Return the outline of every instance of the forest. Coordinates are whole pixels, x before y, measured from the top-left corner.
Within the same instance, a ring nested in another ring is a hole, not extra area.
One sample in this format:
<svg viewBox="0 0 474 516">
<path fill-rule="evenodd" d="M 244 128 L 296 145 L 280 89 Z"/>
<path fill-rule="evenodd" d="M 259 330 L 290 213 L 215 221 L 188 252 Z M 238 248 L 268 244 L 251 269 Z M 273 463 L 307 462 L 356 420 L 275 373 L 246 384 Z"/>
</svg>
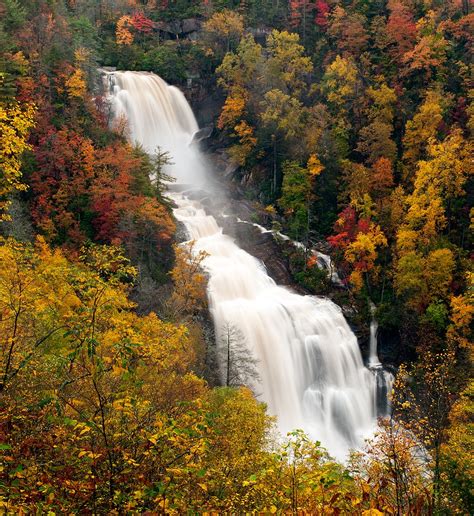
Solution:
<svg viewBox="0 0 474 516">
<path fill-rule="evenodd" d="M 474 398 L 472 325 L 474 316 L 472 133 L 474 126 L 472 75 L 473 14 L 468 0 L 0 0 L 0 514 L 165 514 L 466 515 L 474 513 Z M 207 253 L 181 244 L 185 237 L 167 190 L 172 157 L 162 148 L 152 154 L 132 140 L 126 119 L 113 120 L 101 73 L 112 69 L 151 72 L 182 91 L 210 136 L 202 144 L 202 152 L 224 161 L 231 173 L 215 167 L 215 179 L 232 198 L 255 209 L 254 222 L 289 236 L 276 241 L 295 288 L 306 294 L 330 297 L 343 311 L 358 339 L 367 347 L 371 318 L 378 320 L 381 362 L 394 375 L 389 414 L 379 418 L 375 432 L 343 462 L 299 427 L 281 437 L 276 419 L 247 379 L 258 376 L 258 363 L 239 348 L 239 329 L 228 326 L 217 345 L 208 296 Z M 313 249 L 330 254 L 340 282 L 336 286 L 317 263 Z"/>
</svg>

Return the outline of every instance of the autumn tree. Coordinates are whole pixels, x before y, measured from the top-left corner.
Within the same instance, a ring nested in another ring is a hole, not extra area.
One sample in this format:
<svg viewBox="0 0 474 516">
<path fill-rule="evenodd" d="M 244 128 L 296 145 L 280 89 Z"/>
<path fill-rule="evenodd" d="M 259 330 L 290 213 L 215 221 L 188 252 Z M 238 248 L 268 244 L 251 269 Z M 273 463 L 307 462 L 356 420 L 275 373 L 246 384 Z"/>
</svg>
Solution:
<svg viewBox="0 0 474 516">
<path fill-rule="evenodd" d="M 429 450 L 430 454 L 429 460 L 432 473 L 432 480 L 429 493 L 433 510 L 437 511 L 441 503 L 441 450 L 445 437 L 450 409 L 453 403 L 454 380 L 456 359 L 454 350 L 448 350 L 437 353 L 429 351 L 424 353 L 423 361 L 417 364 L 408 371 L 402 367 L 397 378 L 395 388 L 399 394 L 393 400 L 394 413 L 405 420 L 407 429 L 415 435 L 421 444 Z M 417 380 L 416 392 L 408 382 L 408 374 L 415 376 Z"/>
<path fill-rule="evenodd" d="M 210 53 L 215 53 L 219 48 L 222 55 L 234 48 L 242 36 L 244 29 L 244 21 L 242 15 L 229 9 L 215 12 L 204 24 L 204 28 Z"/>
<path fill-rule="evenodd" d="M 131 17 L 127 15 L 123 15 L 117 22 L 116 29 L 116 41 L 117 45 L 130 46 L 133 42 L 134 38 L 133 34 L 130 30 L 131 26 L 133 25 L 133 21 Z"/>
<path fill-rule="evenodd" d="M 304 48 L 299 41 L 299 36 L 293 33 L 289 33 L 285 31 L 280 32 L 275 30 L 268 36 L 266 43 L 267 45 L 268 56 L 265 62 L 264 74 L 263 78 L 268 89 L 279 89 L 284 93 L 298 97 L 301 93 L 307 78 L 313 69 L 312 63 L 310 58 L 304 55 Z"/>
<path fill-rule="evenodd" d="M 359 216 L 356 210 L 352 207 L 348 207 L 340 213 L 334 227 L 334 234 L 328 238 L 329 242 L 338 253 L 338 257 L 348 273 L 350 280 L 356 291 L 361 291 L 364 286 L 364 280 L 370 290 L 369 275 L 375 281 L 378 276 L 379 268 L 376 263 L 380 250 L 387 246 L 387 239 L 379 225 L 372 221 L 366 216 Z"/>
<path fill-rule="evenodd" d="M 417 28 L 410 6 L 403 2 L 398 0 L 389 0 L 388 7 L 390 11 L 386 27 L 387 38 L 389 45 L 388 51 L 392 55 L 400 62 L 404 54 L 411 50 L 415 44 L 417 33 Z"/>
<path fill-rule="evenodd" d="M 429 11 L 425 17 L 420 19 L 417 24 L 417 41 L 413 49 L 408 51 L 403 55 L 402 60 L 405 74 L 417 74 L 417 77 L 422 77 L 426 80 L 430 80 L 446 62 L 448 43 L 444 36 L 443 31 L 441 26 L 436 24 L 434 11 Z"/>
<path fill-rule="evenodd" d="M 446 438 L 441 447 L 440 468 L 441 491 L 440 496 L 440 509 L 450 513 L 461 512 L 471 513 L 474 508 L 472 497 L 473 482 L 472 478 L 473 460 L 470 451 L 473 437 L 473 400 L 474 396 L 472 380 L 461 393 L 459 398 L 452 407 L 449 416 L 450 424 L 446 431 Z"/>
<path fill-rule="evenodd" d="M 445 298 L 448 293 L 454 267 L 454 255 L 450 248 L 433 248 L 447 224 L 447 210 L 451 200 L 464 195 L 464 186 L 470 173 L 470 166 L 466 160 L 469 146 L 462 136 L 460 131 L 455 131 L 439 144 L 432 139 L 428 149 L 429 160 L 419 162 L 414 184 L 413 193 L 407 197 L 407 210 L 404 223 L 397 232 L 397 244 L 398 258 L 395 282 L 398 291 L 408 297 L 412 305 L 421 309 L 431 302 L 434 296 Z"/>
<path fill-rule="evenodd" d="M 0 165 L 1 169 L 0 184 L 0 221 L 8 218 L 7 211 L 10 202 L 9 197 L 13 192 L 27 189 L 26 185 L 22 182 L 21 175 L 21 162 L 22 154 L 31 148 L 27 141 L 29 132 L 34 125 L 34 118 L 36 110 L 35 106 L 32 104 L 21 105 L 16 102 L 8 104 L 0 104 Z"/>
<path fill-rule="evenodd" d="M 328 18 L 328 34 L 336 43 L 338 51 L 343 57 L 348 56 L 359 57 L 366 47 L 369 37 L 365 28 L 366 20 L 365 15 L 358 13 L 348 13 L 342 6 L 336 6 Z"/>
<path fill-rule="evenodd" d="M 244 165 L 256 146 L 257 140 L 252 121 L 254 108 L 251 104 L 251 92 L 256 89 L 255 76 L 262 62 L 262 47 L 256 43 L 252 36 L 243 36 L 236 53 L 227 53 L 222 62 L 215 72 L 220 76 L 217 83 L 227 91 L 227 97 L 218 122 L 220 128 L 228 130 L 231 135 L 237 142 L 230 150 L 234 160 L 240 165 Z"/>
<path fill-rule="evenodd" d="M 207 306 L 206 295 L 206 277 L 203 268 L 203 262 L 208 254 L 204 251 L 200 251 L 195 248 L 195 244 L 193 242 L 179 246 L 174 245 L 175 259 L 175 264 L 170 273 L 174 283 L 174 289 L 169 303 L 171 311 L 174 317 L 192 317 L 197 315 Z"/>
<path fill-rule="evenodd" d="M 353 454 L 350 463 L 350 470 L 365 498 L 371 498 L 371 506 L 380 514 L 387 512 L 401 516 L 410 513 L 420 513 L 425 510 L 431 511 L 429 492 L 426 488 L 427 476 L 427 454 L 420 443 L 406 427 L 394 418 L 388 418 L 380 421 L 378 430 L 373 438 L 369 440 L 364 450 Z"/>
<path fill-rule="evenodd" d="M 407 177 L 412 177 L 414 167 L 419 160 L 425 158 L 427 148 L 431 139 L 437 138 L 440 125 L 443 118 L 443 102 L 441 94 L 432 90 L 427 92 L 425 99 L 419 107 L 413 118 L 407 122 L 403 142 L 404 149 L 403 160 L 407 169 Z"/>
<path fill-rule="evenodd" d="M 36 505 L 56 510 L 86 506 L 107 511 L 118 505 L 134 502 L 125 480 L 136 476 L 136 467 L 146 458 L 161 476 L 170 457 L 180 457 L 184 450 L 201 449 L 202 442 L 174 440 L 176 422 L 182 429 L 199 423 L 199 411 L 176 409 L 176 399 L 192 401 L 205 392 L 203 382 L 188 372 L 194 356 L 187 346 L 187 332 L 184 327 L 163 323 L 153 313 L 141 318 L 132 311 L 133 305 L 127 298 L 128 284 L 136 272 L 119 250 L 87 248 L 82 258 L 87 265 L 69 263 L 59 251 L 52 251 L 40 238 L 34 249 L 11 241 L 2 241 L 0 308 L 2 315 L 2 352 L 0 360 L 2 378 L 0 391 L 2 455 L 8 450 L 9 457 L 2 472 L 2 506 L 16 511 Z M 168 415 L 173 414 L 174 424 L 168 423 Z M 16 475 L 17 471 L 28 471 L 27 475 Z M 154 384 L 159 379 L 160 391 Z"/>
<path fill-rule="evenodd" d="M 351 59 L 336 56 L 335 60 L 327 66 L 325 72 L 322 83 L 322 90 L 328 102 L 331 112 L 336 118 L 332 131 L 337 142 L 339 152 L 343 157 L 347 154 L 349 134 L 352 126 L 349 117 L 352 102 L 359 88 L 359 81 L 357 68 Z"/>
<path fill-rule="evenodd" d="M 278 169 L 279 170 L 278 158 L 279 146 L 282 141 L 291 141 L 298 137 L 302 133 L 303 105 L 295 98 L 291 97 L 279 90 L 275 89 L 267 92 L 264 97 L 262 104 L 261 120 L 265 129 L 269 129 L 272 151 L 273 172 L 272 193 L 276 194 L 280 189 Z"/>
<path fill-rule="evenodd" d="M 372 164 L 381 158 L 386 158 L 393 162 L 397 153 L 397 148 L 395 143 L 392 138 L 393 129 L 394 107 L 396 100 L 396 95 L 394 90 L 390 88 L 382 82 L 378 87 L 368 87 L 367 94 L 369 98 L 370 106 L 368 114 L 369 124 L 361 129 L 359 136 L 360 140 L 356 149 L 365 156 L 368 163 Z"/>
</svg>

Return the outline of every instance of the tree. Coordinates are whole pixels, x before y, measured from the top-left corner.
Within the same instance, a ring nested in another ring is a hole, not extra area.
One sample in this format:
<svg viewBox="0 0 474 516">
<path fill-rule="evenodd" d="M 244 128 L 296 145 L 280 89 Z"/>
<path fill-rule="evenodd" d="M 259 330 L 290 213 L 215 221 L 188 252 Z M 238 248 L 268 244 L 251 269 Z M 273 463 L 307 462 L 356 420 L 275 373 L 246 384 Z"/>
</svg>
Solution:
<svg viewBox="0 0 474 516">
<path fill-rule="evenodd" d="M 368 163 L 372 164 L 376 162 L 381 158 L 387 158 L 392 162 L 396 159 L 397 149 L 396 144 L 391 138 L 393 130 L 394 106 L 396 99 L 396 95 L 394 90 L 388 87 L 385 83 L 381 83 L 377 88 L 371 87 L 367 88 L 367 93 L 370 100 L 370 106 L 368 110 L 368 115 L 370 122 L 366 127 L 362 128 L 359 134 L 360 141 L 356 149 L 366 157 Z"/>
<path fill-rule="evenodd" d="M 395 142 L 391 138 L 393 130 L 392 126 L 377 119 L 369 125 L 361 129 L 359 136 L 360 140 L 356 150 L 360 152 L 366 157 L 368 163 L 373 164 L 381 158 L 387 158 L 392 161 L 394 161 L 396 157 L 397 149 Z"/>
<path fill-rule="evenodd" d="M 254 39 L 251 34 L 243 35 L 236 52 L 230 52 L 226 54 L 220 66 L 216 69 L 216 73 L 219 77 L 218 81 L 218 85 L 228 91 L 232 91 L 234 87 L 240 86 L 244 91 L 249 91 L 258 84 L 259 70 L 262 64 L 262 47 Z"/>
<path fill-rule="evenodd" d="M 198 406 L 193 406 L 194 400 L 205 393 L 204 383 L 188 371 L 195 357 L 188 345 L 186 328 L 162 322 L 153 314 L 137 317 L 127 296 L 129 280 L 137 274 L 119 250 L 91 248 L 84 250 L 83 262 L 74 264 L 66 260 L 60 251 L 53 251 L 39 238 L 35 248 L 8 240 L 0 245 L 0 314 L 1 344 L 0 433 L 2 441 L 2 486 L 1 504 L 16 512 L 23 508 L 36 506 L 53 510 L 80 510 L 85 506 L 105 513 L 134 499 L 127 485 L 133 477 L 134 491 L 139 490 L 152 478 L 165 480 L 171 472 L 168 468 L 181 468 L 194 454 L 203 452 L 202 434 L 204 427 Z M 148 464 L 151 470 L 141 469 L 145 476 L 139 476 L 137 467 Z M 5 464 L 3 459 L 6 449 L 9 455 Z M 134 500 L 145 500 L 144 494 Z M 182 402 L 190 402 L 184 409 Z"/>
<path fill-rule="evenodd" d="M 403 159 L 408 169 L 408 173 L 407 177 L 412 177 L 412 172 L 418 161 L 426 156 L 426 152 L 430 139 L 437 138 L 439 127 L 443 118 L 443 103 L 441 94 L 436 91 L 431 90 L 426 93 L 426 97 L 413 118 L 407 122 L 403 139 L 403 144 L 404 150 Z"/>
<path fill-rule="evenodd" d="M 414 21 L 413 15 L 408 6 L 400 0 L 390 0 L 388 6 L 390 13 L 386 27 L 386 32 L 390 46 L 388 50 L 400 63 L 405 53 L 413 49 L 416 40 L 417 32 L 417 27 Z"/>
<path fill-rule="evenodd" d="M 333 125 L 333 133 L 342 156 L 347 155 L 348 148 L 349 132 L 352 126 L 349 115 L 352 102 L 356 95 L 359 87 L 358 71 L 352 59 L 342 57 L 338 55 L 326 68 L 323 78 L 322 85 L 322 90 L 328 102 L 331 112 L 335 118 Z"/>
<path fill-rule="evenodd" d="M 459 295 L 452 295 L 450 301 L 451 315 L 450 319 L 451 323 L 448 328 L 447 335 L 448 343 L 456 348 L 467 349 L 472 355 L 472 330 L 471 325 L 474 318 L 474 276 L 472 272 L 466 272 L 466 293 Z"/>
<path fill-rule="evenodd" d="M 426 243 L 435 238 L 446 225 L 446 208 L 452 198 L 464 195 L 464 186 L 471 169 L 468 159 L 470 144 L 464 140 L 460 131 L 456 130 L 441 143 L 431 140 L 428 149 L 429 160 L 425 161 L 419 161 L 415 178 L 413 192 L 407 199 L 408 209 L 406 217 L 406 223 L 408 227 L 420 232 L 420 239 Z"/>
<path fill-rule="evenodd" d="M 405 53 L 402 58 L 402 62 L 405 66 L 404 74 L 418 74 L 425 78 L 425 80 L 430 80 L 437 70 L 445 64 L 447 56 L 448 42 L 444 37 L 443 32 L 440 26 L 436 26 L 433 16 L 432 10 L 426 17 L 418 22 L 419 32 L 418 40 L 414 48 Z"/>
<path fill-rule="evenodd" d="M 161 148 L 157 147 L 151 161 L 153 168 L 150 178 L 154 189 L 154 194 L 161 204 L 166 204 L 169 202 L 166 197 L 167 186 L 163 182 L 175 182 L 176 180 L 170 175 L 165 173 L 165 168 L 173 165 L 172 157 L 169 152 L 161 150 Z"/>
<path fill-rule="evenodd" d="M 329 16 L 328 34 L 336 43 L 338 51 L 342 56 L 352 56 L 357 58 L 361 55 L 365 48 L 369 39 L 367 32 L 364 26 L 367 21 L 364 15 L 357 13 L 349 13 L 342 7 L 336 6 Z"/>
<path fill-rule="evenodd" d="M 267 45 L 268 57 L 265 62 L 264 74 L 263 79 L 267 86 L 267 90 L 278 89 L 287 94 L 297 97 L 301 94 L 306 79 L 313 70 L 313 66 L 310 58 L 304 55 L 304 48 L 299 42 L 299 38 L 298 34 L 281 31 L 273 30 L 267 39 Z"/>
<path fill-rule="evenodd" d="M 260 379 L 257 366 L 258 362 L 252 355 L 246 344 L 244 335 L 239 328 L 228 322 L 219 330 L 218 355 L 221 368 L 224 374 L 224 385 L 228 387 L 233 387 L 244 386 L 255 389 Z"/>
<path fill-rule="evenodd" d="M 406 422 L 407 429 L 413 433 L 423 446 L 427 447 L 430 453 L 430 464 L 433 476 L 430 487 L 431 504 L 435 513 L 439 509 L 441 502 L 441 451 L 445 436 L 450 410 L 453 404 L 453 393 L 455 382 L 455 368 L 456 360 L 454 350 L 448 349 L 440 353 L 424 352 L 423 361 L 418 363 L 409 371 L 403 368 L 397 378 L 395 388 L 399 394 L 393 399 L 393 406 L 396 417 L 403 418 Z M 416 384 L 416 392 L 407 380 L 410 373 L 418 380 Z"/>
<path fill-rule="evenodd" d="M 28 134 L 31 129 L 34 125 L 34 118 L 36 110 L 35 106 L 32 104 L 21 105 L 16 102 L 6 105 L 0 104 L 0 164 L 1 168 L 0 185 L 0 221 L 8 219 L 6 211 L 10 203 L 7 197 L 15 191 L 27 189 L 26 185 L 21 182 L 21 158 L 23 153 L 31 148 L 27 142 Z"/>
<path fill-rule="evenodd" d="M 441 448 L 440 466 L 441 470 L 440 474 L 441 478 L 440 510 L 452 513 L 459 512 L 471 513 L 474 509 L 472 494 L 473 485 L 472 472 L 474 465 L 471 450 L 474 435 L 473 431 L 474 425 L 473 417 L 474 409 L 473 403 L 474 395 L 474 386 L 471 380 L 466 388 L 462 391 L 459 398 L 452 407 L 449 416 L 450 423 L 446 433 L 446 439 Z"/>
<path fill-rule="evenodd" d="M 316 156 L 312 156 L 307 168 L 302 167 L 295 162 L 286 161 L 283 165 L 283 177 L 282 194 L 278 202 L 289 219 L 291 232 L 297 239 L 302 237 L 303 235 L 307 238 L 310 225 L 310 205 L 314 196 L 313 192 L 314 180 L 324 169 Z"/>
<path fill-rule="evenodd" d="M 264 99 L 261 103 L 262 107 L 261 119 L 264 125 L 269 131 L 271 135 L 271 140 L 273 168 L 273 175 L 272 192 L 275 196 L 279 190 L 278 169 L 278 148 L 281 140 L 290 141 L 298 137 L 303 128 L 302 120 L 303 118 L 303 106 L 297 99 L 286 94 L 279 90 L 275 89 L 269 91 L 264 95 Z"/>
<path fill-rule="evenodd" d="M 83 241 L 85 236 L 85 230 L 82 216 L 89 206 L 89 196 L 94 174 L 94 148 L 91 140 L 68 127 L 56 132 L 52 127 L 48 127 L 45 134 L 40 136 L 38 143 L 34 150 L 38 166 L 33 173 L 31 179 L 32 189 L 34 196 L 31 210 L 33 219 L 36 224 L 44 233 L 48 239 Z"/>
<path fill-rule="evenodd" d="M 291 28 L 300 28 L 301 30 L 303 44 L 305 44 L 308 31 L 311 25 L 308 28 L 308 23 L 313 23 L 319 27 L 324 28 L 328 25 L 328 16 L 330 11 L 330 7 L 325 0 L 318 0 L 314 1 L 308 0 L 290 0 L 288 7 L 289 9 L 289 20 Z"/>
<path fill-rule="evenodd" d="M 363 275 L 365 275 L 368 283 L 368 273 L 371 271 L 376 273 L 375 262 L 378 256 L 377 252 L 377 248 L 387 247 L 387 240 L 381 229 L 377 224 L 371 223 L 366 231 L 362 231 L 358 233 L 354 241 L 349 244 L 345 250 L 344 255 L 345 260 L 354 268 L 349 277 L 357 292 L 361 290 L 363 285 Z"/>
<path fill-rule="evenodd" d="M 117 22 L 116 29 L 116 41 L 117 45 L 122 46 L 129 46 L 133 43 L 134 39 L 133 33 L 129 30 L 133 24 L 133 21 L 131 17 L 127 15 L 123 15 Z"/>
<path fill-rule="evenodd" d="M 244 21 L 242 15 L 234 11 L 226 9 L 215 12 L 204 24 L 204 28 L 210 53 L 215 53 L 219 48 L 222 55 L 231 51 L 242 36 L 244 31 Z M 223 48 L 222 42 L 225 42 L 225 47 Z"/>
<path fill-rule="evenodd" d="M 430 511 L 429 494 L 425 486 L 427 481 L 427 473 L 426 469 L 427 457 L 426 452 L 411 432 L 395 419 L 391 417 L 380 421 L 375 437 L 369 440 L 364 451 L 354 453 L 351 458 L 350 469 L 366 498 L 370 492 L 371 506 L 375 506 L 379 514 L 388 513 L 400 516 L 407 514 L 418 514 L 425 510 Z"/>
<path fill-rule="evenodd" d="M 184 245 L 174 245 L 175 259 L 175 264 L 170 273 L 174 283 L 174 289 L 170 301 L 170 308 L 174 318 L 192 317 L 198 315 L 207 306 L 206 297 L 206 277 L 202 268 L 205 259 L 208 254 L 204 251 L 197 251 L 194 246 L 194 241 Z"/>
<path fill-rule="evenodd" d="M 377 248 L 383 248 L 387 246 L 387 239 L 380 226 L 370 220 L 366 215 L 359 217 L 355 209 L 351 205 L 340 212 L 339 217 L 334 226 L 334 235 L 328 237 L 328 241 L 338 253 L 337 257 L 343 266 L 349 274 L 350 280 L 357 292 L 363 288 L 365 278 L 368 287 L 370 288 L 369 277 L 370 273 L 375 280 L 378 275 L 378 268 L 375 263 L 378 257 Z"/>
</svg>

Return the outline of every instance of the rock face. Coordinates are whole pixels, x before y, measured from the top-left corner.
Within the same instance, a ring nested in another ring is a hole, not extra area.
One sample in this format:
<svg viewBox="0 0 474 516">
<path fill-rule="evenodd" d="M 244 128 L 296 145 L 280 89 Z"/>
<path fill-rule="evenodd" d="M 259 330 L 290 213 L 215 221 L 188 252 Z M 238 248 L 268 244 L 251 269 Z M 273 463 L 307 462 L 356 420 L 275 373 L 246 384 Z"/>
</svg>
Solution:
<svg viewBox="0 0 474 516">
<path fill-rule="evenodd" d="M 191 144 L 195 144 L 200 142 L 209 138 L 213 131 L 213 127 L 212 126 L 208 126 L 200 129 L 193 135 L 193 139 L 191 143 Z"/>
<path fill-rule="evenodd" d="M 159 30 L 164 36 L 168 36 L 169 38 L 174 39 L 186 37 L 189 37 L 190 34 L 195 33 L 201 30 L 202 23 L 199 19 L 195 18 L 188 18 L 190 19 L 178 20 L 174 20 L 170 22 L 155 22 L 155 29 Z"/>
</svg>

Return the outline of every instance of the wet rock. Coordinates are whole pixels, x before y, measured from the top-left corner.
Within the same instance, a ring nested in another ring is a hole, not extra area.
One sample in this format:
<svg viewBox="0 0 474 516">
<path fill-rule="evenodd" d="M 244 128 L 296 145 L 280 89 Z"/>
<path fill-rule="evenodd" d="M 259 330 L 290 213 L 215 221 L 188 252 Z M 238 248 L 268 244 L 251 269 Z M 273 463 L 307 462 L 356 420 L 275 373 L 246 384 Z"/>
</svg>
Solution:
<svg viewBox="0 0 474 516">
<path fill-rule="evenodd" d="M 213 127 L 212 126 L 208 126 L 200 129 L 193 135 L 193 139 L 191 143 L 192 144 L 198 143 L 205 139 L 209 138 L 213 131 Z"/>
</svg>

